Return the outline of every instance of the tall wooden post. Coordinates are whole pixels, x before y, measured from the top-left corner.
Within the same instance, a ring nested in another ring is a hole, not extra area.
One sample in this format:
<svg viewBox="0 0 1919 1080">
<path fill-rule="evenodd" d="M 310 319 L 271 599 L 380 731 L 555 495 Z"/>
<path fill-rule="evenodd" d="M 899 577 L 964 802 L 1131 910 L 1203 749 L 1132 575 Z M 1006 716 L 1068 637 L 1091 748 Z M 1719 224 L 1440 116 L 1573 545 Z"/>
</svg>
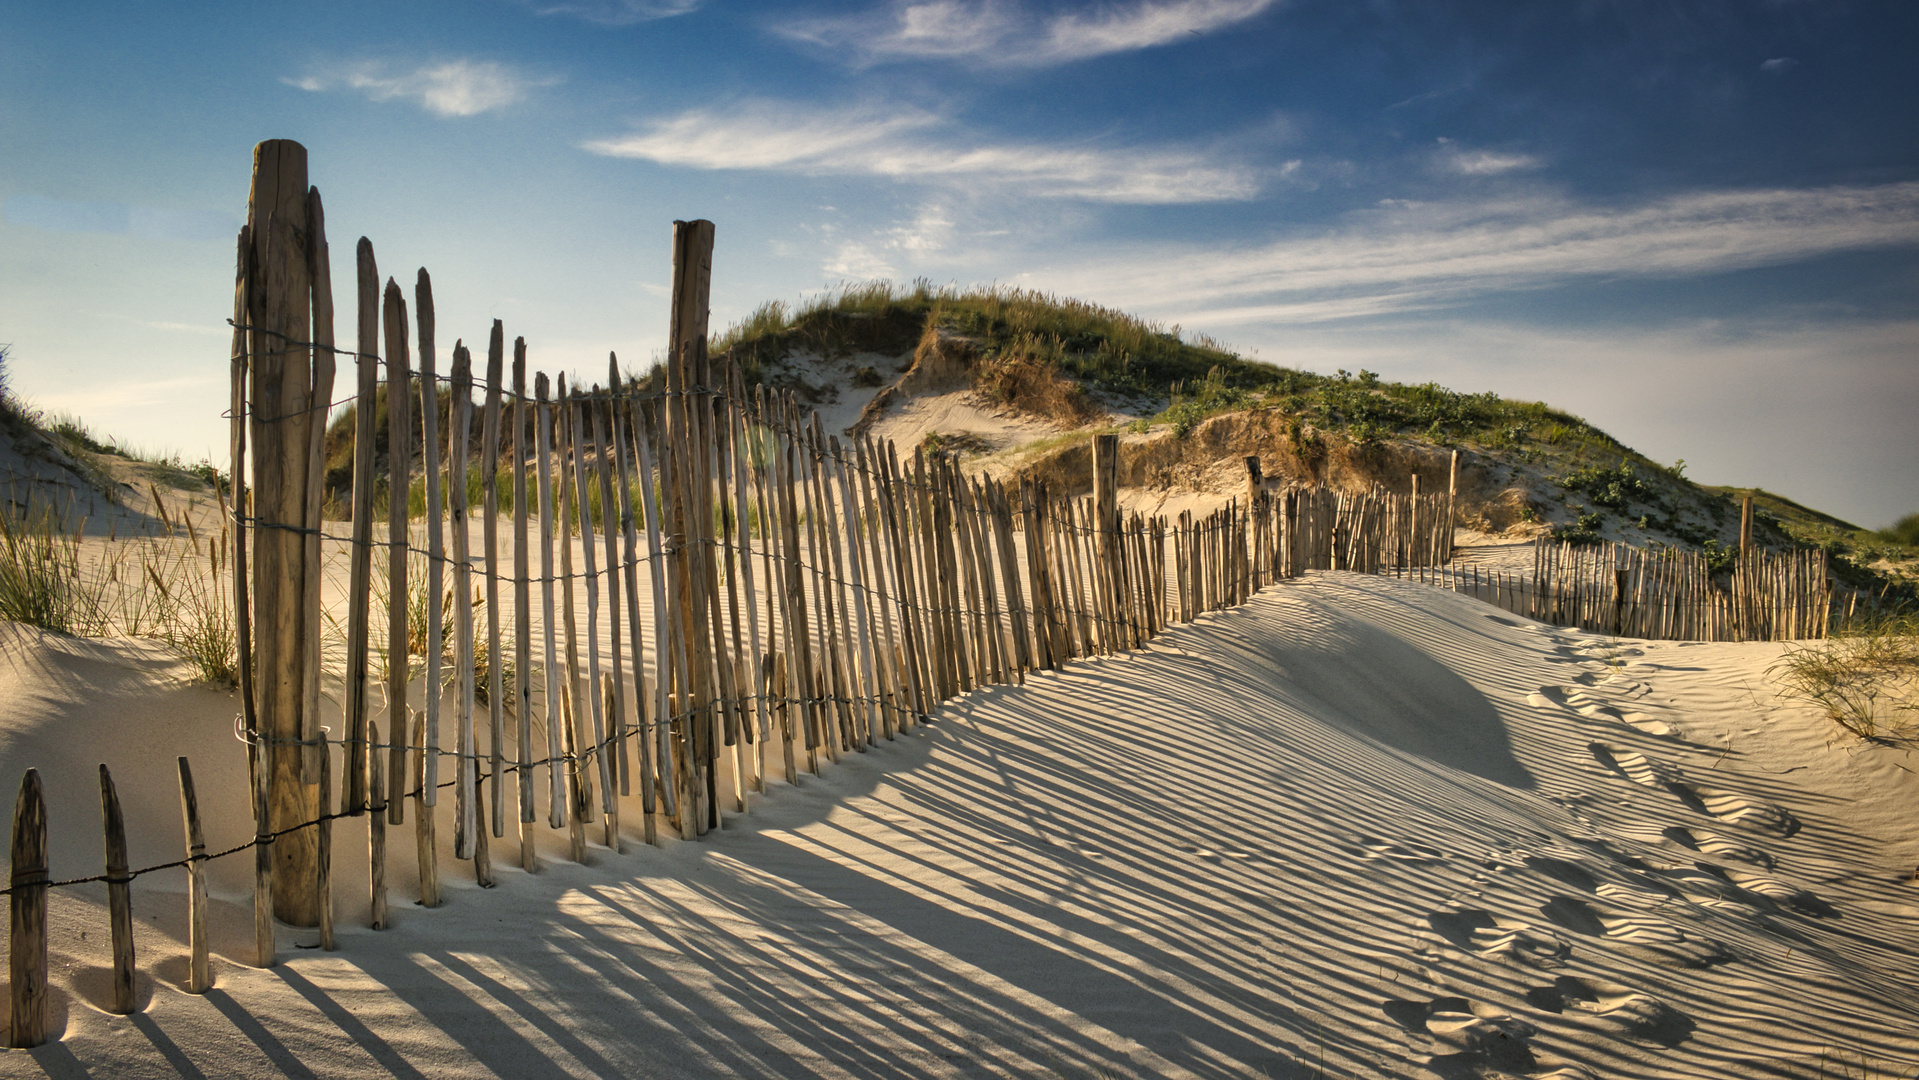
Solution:
<svg viewBox="0 0 1919 1080">
<path fill-rule="evenodd" d="M 405 302 L 397 283 L 389 277 L 382 298 L 382 322 L 386 340 L 388 427 L 388 572 L 389 626 L 387 659 L 388 759 L 385 771 L 394 793 L 387 800 L 388 824 L 404 824 L 407 737 L 409 729 L 408 692 L 409 681 L 408 572 L 408 552 L 412 542 L 409 525 L 411 434 L 411 386 L 408 318 Z"/>
<path fill-rule="evenodd" d="M 1450 455 L 1448 494 L 1446 517 L 1446 525 L 1443 531 L 1442 544 L 1442 562 L 1451 563 L 1455 531 L 1458 524 L 1456 502 L 1460 468 L 1460 452 L 1455 448 Z"/>
<path fill-rule="evenodd" d="M 1095 436 L 1093 442 L 1093 499 L 1094 521 L 1097 532 L 1097 555 L 1104 569 L 1104 587 L 1098 602 L 1103 622 L 1102 631 L 1109 636 L 1120 630 L 1119 598 L 1124 595 L 1125 571 L 1121 555 L 1120 516 L 1117 498 L 1118 461 L 1118 434 L 1108 433 Z M 1129 638 L 1113 642 L 1114 649 L 1129 647 L 1132 643 Z M 1094 581 L 1101 581 L 1101 574 L 1094 573 Z"/>
<path fill-rule="evenodd" d="M 1419 513 L 1420 477 L 1415 471 L 1411 476 L 1410 499 L 1408 503 L 1408 516 L 1405 535 L 1405 566 L 1410 577 L 1414 568 L 1420 565 L 1417 556 L 1419 546 L 1418 535 Z"/>
<path fill-rule="evenodd" d="M 188 759 L 181 755 L 178 765 L 187 858 L 188 886 L 189 967 L 185 988 L 189 993 L 205 993 L 211 986 L 207 929 L 207 896 L 205 875 L 206 847 L 198 809 L 197 796 Z"/>
<path fill-rule="evenodd" d="M 306 151 L 298 142 L 271 139 L 256 146 L 247 227 L 253 247 L 247 293 L 251 371 L 250 432 L 255 446 L 253 487 L 255 492 L 254 585 L 257 642 L 254 673 L 260 736 L 266 741 L 269 829 L 276 832 L 313 819 L 318 801 L 317 774 L 309 780 L 303 745 L 314 717 L 304 716 L 307 671 L 318 626 L 318 610 L 308 610 L 306 533 L 318 523 L 309 522 L 310 428 L 325 419 L 312 410 L 314 364 L 308 347 L 311 305 L 309 194 Z M 313 926 L 319 920 L 313 885 L 317 856 L 315 831 L 300 828 L 273 841 L 273 914 L 292 925 Z"/>
<path fill-rule="evenodd" d="M 9 956 L 10 966 L 10 1047 L 31 1048 L 47 1040 L 47 893 L 48 871 L 47 820 L 42 785 L 36 769 L 28 769 L 22 779 L 12 823 L 10 878 L 11 931 Z"/>
<path fill-rule="evenodd" d="M 108 766 L 103 763 L 98 766 L 103 817 L 104 863 L 108 887 L 110 932 L 113 966 L 113 999 L 111 1011 L 125 1016 L 135 1010 L 135 952 L 130 891 L 129 861 L 123 813 Z"/>
<path fill-rule="evenodd" d="M 344 700 L 346 789 L 342 800 L 343 810 L 358 815 L 366 805 L 369 631 L 373 529 L 372 516 L 376 433 L 375 407 L 378 390 L 378 353 L 382 314 L 378 270 L 371 242 L 362 236 L 356 248 L 357 285 L 357 382 L 355 408 L 355 437 L 351 502 L 353 548 L 350 561 L 349 614 Z"/>
<path fill-rule="evenodd" d="M 682 702 L 696 786 L 708 792 L 703 808 L 697 801 L 682 814 L 682 836 L 690 838 L 686 827 L 692 824 L 695 835 L 717 824 L 717 808 L 712 799 L 713 770 L 711 733 L 713 696 L 710 675 L 713 670 L 706 627 L 704 551 L 695 541 L 711 522 L 710 488 L 702 487 L 704 458 L 691 460 L 701 432 L 700 409 L 710 409 L 711 398 L 697 382 L 705 369 L 711 274 L 715 227 L 711 220 L 674 221 L 672 243 L 672 305 L 670 311 L 669 388 L 685 395 L 666 410 L 674 422 L 665 432 L 673 444 L 677 495 L 671 520 L 679 542 L 688 546 L 678 563 L 679 633 L 688 677 Z"/>
</svg>

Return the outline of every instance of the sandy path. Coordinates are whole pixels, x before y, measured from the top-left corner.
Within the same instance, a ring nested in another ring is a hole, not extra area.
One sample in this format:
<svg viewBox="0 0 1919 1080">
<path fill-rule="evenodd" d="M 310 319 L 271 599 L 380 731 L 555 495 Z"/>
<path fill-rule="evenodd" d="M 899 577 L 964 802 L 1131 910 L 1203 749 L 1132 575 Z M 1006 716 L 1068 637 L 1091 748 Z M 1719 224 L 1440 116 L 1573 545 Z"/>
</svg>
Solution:
<svg viewBox="0 0 1919 1080">
<path fill-rule="evenodd" d="M 268 972 L 217 959 L 219 987 L 202 999 L 179 993 L 178 899 L 156 875 L 136 895 L 150 971 L 146 1011 L 128 1019 L 101 1012 L 98 897 L 62 900 L 55 943 L 67 1028 L 62 1043 L 0 1057 L 4 1075 L 769 1076 L 1812 1076 L 1864 1058 L 1886 1076 L 1919 1066 L 1919 891 L 1911 883 L 1919 795 L 1899 754 L 1847 748 L 1818 717 L 1772 701 L 1760 675 L 1779 645 L 1614 642 L 1523 622 L 1454 594 L 1392 579 L 1321 573 L 1270 589 L 1245 608 L 1171 630 L 1141 654 L 1091 662 L 956 702 L 939 724 L 771 795 L 707 841 L 519 873 L 508 843 L 498 887 L 483 896 L 455 869 L 446 907 L 428 914 L 399 901 L 392 931 L 343 930 L 338 954 L 298 950 Z M 84 739 L 144 691 L 133 685 L 16 707 L 33 683 L 0 684 L 11 711 L 0 776 L 15 778 L 57 723 Z M 131 784 L 129 815 L 174 821 L 170 787 Z M 244 957 L 245 911 L 221 912 L 222 951 Z M 13 667 L 75 663 L 20 642 Z M 98 849 L 84 828 L 66 839 L 75 865 Z M 83 807 L 85 772 L 62 779 Z M 342 903 L 342 924 L 359 922 L 365 906 Z M 340 861 L 363 834 L 343 826 Z"/>
</svg>

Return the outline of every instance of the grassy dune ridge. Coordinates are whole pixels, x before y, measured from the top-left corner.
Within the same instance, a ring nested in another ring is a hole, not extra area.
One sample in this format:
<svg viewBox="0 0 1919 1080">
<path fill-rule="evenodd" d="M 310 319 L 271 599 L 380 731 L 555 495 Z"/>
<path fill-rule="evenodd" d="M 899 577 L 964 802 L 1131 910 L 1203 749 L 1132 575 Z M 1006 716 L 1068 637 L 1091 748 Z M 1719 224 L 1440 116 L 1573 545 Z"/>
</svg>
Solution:
<svg viewBox="0 0 1919 1080">
<path fill-rule="evenodd" d="M 1470 452 L 1482 460 L 1540 475 L 1548 489 L 1517 513 L 1553 522 L 1556 533 L 1570 540 L 1597 539 L 1607 523 L 1712 554 L 1728 566 L 1735 552 L 1725 539 L 1746 493 L 1756 498 L 1756 540 L 1770 547 L 1818 547 L 1830 554 L 1843 580 L 1852 587 L 1919 602 L 1919 514 L 1890 530 L 1873 531 L 1761 490 L 1700 485 L 1685 477 L 1685 462 L 1657 463 L 1577 415 L 1541 402 L 1385 380 L 1372 371 L 1319 374 L 1249 359 L 1214 338 L 1146 320 L 1091 302 L 1006 286 L 937 286 L 922 278 L 904 286 L 878 280 L 825 291 L 794 305 L 771 300 L 711 339 L 710 349 L 740 362 L 751 380 L 762 379 L 769 362 L 797 352 L 831 356 L 908 353 L 931 335 L 964 338 L 978 354 L 975 388 L 1001 404 L 1047 416 L 1074 412 L 1054 383 L 1069 382 L 1107 417 L 1132 416 L 1121 427 L 1139 433 L 1163 428 L 1184 439 L 1209 418 L 1238 411 L 1277 414 L 1290 445 L 1303 457 L 1333 447 L 1359 455 L 1387 443 Z M 936 446 L 955 442 L 935 434 Z"/>
</svg>

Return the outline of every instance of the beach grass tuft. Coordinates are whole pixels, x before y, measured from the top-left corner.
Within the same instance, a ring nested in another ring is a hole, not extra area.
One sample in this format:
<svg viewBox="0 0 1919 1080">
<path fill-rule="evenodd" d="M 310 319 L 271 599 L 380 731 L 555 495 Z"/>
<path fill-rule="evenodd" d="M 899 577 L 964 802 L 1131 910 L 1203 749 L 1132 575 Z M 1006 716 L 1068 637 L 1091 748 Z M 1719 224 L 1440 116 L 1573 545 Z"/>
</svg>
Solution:
<svg viewBox="0 0 1919 1080">
<path fill-rule="evenodd" d="M 1897 611 L 1866 618 L 1817 643 L 1791 644 L 1767 672 L 1780 683 L 1782 696 L 1811 702 L 1823 708 L 1830 719 L 1861 739 L 1880 741 L 1901 737 L 1919 715 L 1919 613 Z"/>
</svg>

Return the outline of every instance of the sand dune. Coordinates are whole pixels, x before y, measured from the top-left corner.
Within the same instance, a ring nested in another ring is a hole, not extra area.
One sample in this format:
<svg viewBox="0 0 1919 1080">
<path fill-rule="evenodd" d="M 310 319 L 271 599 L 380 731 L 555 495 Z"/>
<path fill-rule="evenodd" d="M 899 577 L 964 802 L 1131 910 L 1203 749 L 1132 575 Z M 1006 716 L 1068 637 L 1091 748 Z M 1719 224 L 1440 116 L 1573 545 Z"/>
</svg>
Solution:
<svg viewBox="0 0 1919 1080">
<path fill-rule="evenodd" d="M 339 952 L 297 949 L 312 932 L 283 930 L 284 961 L 265 972 L 248 967 L 247 866 L 222 867 L 213 993 L 184 995 L 181 880 L 158 873 L 135 886 L 146 1008 L 131 1018 L 104 1014 L 104 894 L 63 889 L 52 913 L 60 1042 L 0 1056 L 4 1075 L 407 1076 L 1312 1076 L 1757 1077 L 1906 1074 L 1919 1066 L 1918 787 L 1902 754 L 1848 744 L 1811 711 L 1774 700 L 1762 675 L 1780 645 L 1612 641 L 1525 622 L 1454 594 L 1393 579 L 1322 573 L 1267 589 L 1245 607 L 1171 629 L 1148 648 L 956 700 L 935 725 L 770 794 L 705 841 L 545 865 L 530 878 L 496 847 L 498 887 L 484 894 L 454 870 L 445 907 L 428 913 L 396 893 L 393 930 L 363 930 L 365 900 L 342 900 Z M 50 782 L 58 877 L 98 865 L 93 763 L 113 762 L 133 826 L 136 863 L 178 856 L 172 755 L 192 752 L 205 789 L 240 786 L 230 697 L 176 685 L 161 658 L 130 644 L 73 642 L 9 628 L 0 673 L 0 778 L 37 765 Z M 238 802 L 215 800 L 216 845 L 244 837 Z M 363 861 L 364 830 L 348 822 L 336 837 L 336 865 Z"/>
</svg>

